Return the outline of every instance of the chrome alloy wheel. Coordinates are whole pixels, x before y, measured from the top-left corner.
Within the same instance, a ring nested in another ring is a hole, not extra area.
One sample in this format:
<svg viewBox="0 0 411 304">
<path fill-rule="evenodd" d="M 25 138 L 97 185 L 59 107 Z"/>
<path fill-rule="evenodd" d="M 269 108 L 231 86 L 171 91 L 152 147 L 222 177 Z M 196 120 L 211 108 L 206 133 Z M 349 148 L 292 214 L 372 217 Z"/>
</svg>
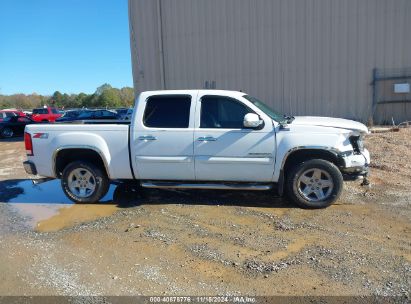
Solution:
<svg viewBox="0 0 411 304">
<path fill-rule="evenodd" d="M 76 196 L 80 198 L 86 198 L 92 196 L 96 188 L 96 180 L 92 173 L 88 170 L 84 168 L 79 168 L 74 170 L 69 174 L 68 181 L 68 186 L 71 192 Z"/>
<path fill-rule="evenodd" d="M 318 202 L 327 199 L 331 194 L 334 188 L 334 184 L 330 174 L 324 170 L 315 168 L 304 171 L 297 180 L 297 187 L 299 194 L 307 200 L 311 202 Z"/>
</svg>

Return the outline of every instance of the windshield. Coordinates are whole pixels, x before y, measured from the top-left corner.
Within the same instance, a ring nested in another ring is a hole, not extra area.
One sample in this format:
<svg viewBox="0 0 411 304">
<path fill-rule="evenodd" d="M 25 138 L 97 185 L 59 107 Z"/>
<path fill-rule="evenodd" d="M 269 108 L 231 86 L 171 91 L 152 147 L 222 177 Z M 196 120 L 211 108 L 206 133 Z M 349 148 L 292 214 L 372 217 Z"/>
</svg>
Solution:
<svg viewBox="0 0 411 304">
<path fill-rule="evenodd" d="M 284 115 L 280 113 L 275 111 L 263 102 L 254 97 L 248 95 L 244 95 L 243 97 L 254 104 L 257 107 L 271 118 L 276 121 L 279 122 L 284 122 L 286 119 Z"/>
</svg>

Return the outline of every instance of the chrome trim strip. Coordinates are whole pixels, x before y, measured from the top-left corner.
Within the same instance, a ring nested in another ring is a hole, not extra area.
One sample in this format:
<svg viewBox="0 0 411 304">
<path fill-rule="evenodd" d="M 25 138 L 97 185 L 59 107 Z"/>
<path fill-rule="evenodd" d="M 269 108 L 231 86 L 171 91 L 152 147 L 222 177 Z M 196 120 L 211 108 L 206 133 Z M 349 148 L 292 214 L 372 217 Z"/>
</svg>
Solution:
<svg viewBox="0 0 411 304">
<path fill-rule="evenodd" d="M 84 145 L 69 145 L 67 146 L 63 146 L 58 148 L 53 152 L 52 161 L 52 167 L 53 177 L 58 178 L 56 170 L 56 160 L 58 153 L 64 150 L 71 149 L 85 149 L 92 150 L 98 153 L 103 161 L 108 178 L 110 179 L 110 174 L 109 169 L 106 158 L 105 158 L 103 153 L 97 148 L 92 146 Z"/>
<path fill-rule="evenodd" d="M 154 162 L 159 163 L 157 162 L 166 163 L 192 163 L 194 157 L 190 156 L 136 156 L 136 162 L 143 162 L 147 163 L 148 162 Z"/>
<path fill-rule="evenodd" d="M 152 182 L 141 182 L 141 186 L 145 188 L 163 188 L 168 189 L 166 188 L 179 189 L 208 189 L 231 190 L 244 190 L 263 191 L 272 189 L 272 184 L 213 184 L 202 184 L 186 183 L 188 184 L 173 182 Z"/>
<path fill-rule="evenodd" d="M 244 157 L 231 157 L 209 156 L 200 156 L 202 155 L 194 157 L 196 161 L 199 162 L 206 164 L 265 164 L 272 164 L 274 161 L 274 159 L 270 157 L 248 157 L 250 156 Z"/>
</svg>

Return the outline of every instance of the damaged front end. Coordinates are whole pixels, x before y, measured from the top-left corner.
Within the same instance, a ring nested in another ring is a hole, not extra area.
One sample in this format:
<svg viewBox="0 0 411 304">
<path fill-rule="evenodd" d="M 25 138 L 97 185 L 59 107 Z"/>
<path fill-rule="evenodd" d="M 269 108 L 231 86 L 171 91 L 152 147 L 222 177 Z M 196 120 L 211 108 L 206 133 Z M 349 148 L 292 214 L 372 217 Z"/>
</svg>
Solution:
<svg viewBox="0 0 411 304">
<path fill-rule="evenodd" d="M 340 154 L 340 156 L 343 162 L 343 165 L 341 169 L 345 180 L 356 180 L 363 177 L 362 185 L 369 185 L 368 175 L 369 175 L 370 154 L 368 150 L 364 148 L 363 134 L 356 134 L 349 137 L 349 142 L 351 143 L 352 149 L 351 151 L 346 151 Z"/>
</svg>

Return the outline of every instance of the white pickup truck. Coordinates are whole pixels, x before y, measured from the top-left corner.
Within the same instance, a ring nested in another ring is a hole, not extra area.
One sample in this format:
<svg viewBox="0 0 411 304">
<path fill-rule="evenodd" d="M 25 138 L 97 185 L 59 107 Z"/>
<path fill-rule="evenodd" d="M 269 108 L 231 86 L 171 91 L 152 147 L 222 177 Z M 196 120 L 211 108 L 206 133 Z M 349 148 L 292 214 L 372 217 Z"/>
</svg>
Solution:
<svg viewBox="0 0 411 304">
<path fill-rule="evenodd" d="M 61 185 L 66 195 L 75 202 L 84 203 L 96 202 L 106 194 L 111 180 L 138 180 L 142 187 L 153 188 L 221 189 L 244 190 L 269 190 L 275 187 L 281 196 L 284 192 L 290 200 L 305 208 L 323 208 L 337 200 L 342 190 L 344 177 L 367 176 L 370 159 L 369 153 L 363 146 L 363 135 L 369 132 L 367 127 L 359 122 L 342 119 L 318 117 L 292 117 L 279 114 L 257 99 L 242 92 L 214 90 L 143 91 L 136 100 L 131 124 L 116 122 L 91 122 L 44 125 L 27 125 L 25 132 L 25 143 L 28 159 L 24 164 L 28 174 L 61 179 Z"/>
</svg>

